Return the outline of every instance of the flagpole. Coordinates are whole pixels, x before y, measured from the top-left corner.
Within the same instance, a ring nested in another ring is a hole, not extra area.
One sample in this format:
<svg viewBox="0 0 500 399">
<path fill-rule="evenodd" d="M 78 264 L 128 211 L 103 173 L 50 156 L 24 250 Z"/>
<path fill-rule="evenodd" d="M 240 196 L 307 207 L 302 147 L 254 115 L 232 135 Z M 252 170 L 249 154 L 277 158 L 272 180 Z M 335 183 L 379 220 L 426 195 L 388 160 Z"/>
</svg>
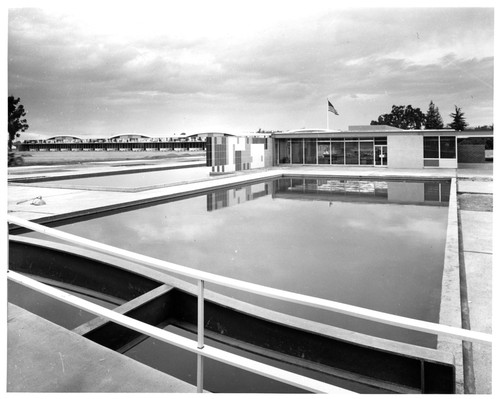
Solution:
<svg viewBox="0 0 500 399">
<path fill-rule="evenodd" d="M 330 102 L 327 97 L 327 130 L 329 130 L 329 125 L 328 112 L 330 112 L 330 111 L 336 115 L 339 115 L 335 108 Z"/>
<path fill-rule="evenodd" d="M 328 111 L 329 113 L 328 104 L 328 97 L 327 100 L 327 110 L 326 114 L 327 124 L 327 130 L 329 130 L 329 118 Z"/>
</svg>

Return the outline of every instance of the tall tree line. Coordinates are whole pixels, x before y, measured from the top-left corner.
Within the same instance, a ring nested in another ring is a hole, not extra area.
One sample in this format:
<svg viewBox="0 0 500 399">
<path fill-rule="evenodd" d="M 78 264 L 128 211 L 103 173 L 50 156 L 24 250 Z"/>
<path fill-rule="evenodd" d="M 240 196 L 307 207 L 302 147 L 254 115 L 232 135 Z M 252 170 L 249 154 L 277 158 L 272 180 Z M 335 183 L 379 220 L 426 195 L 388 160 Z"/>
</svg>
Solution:
<svg viewBox="0 0 500 399">
<path fill-rule="evenodd" d="M 410 105 L 404 106 L 399 106 L 393 105 L 390 113 L 380 115 L 376 121 L 372 120 L 370 125 L 386 125 L 404 129 L 412 129 L 419 130 L 423 128 L 428 129 L 442 129 L 445 127 L 438 108 L 431 99 L 427 113 L 424 114 L 419 108 L 414 108 Z M 452 120 L 446 127 L 460 131 L 464 130 L 468 125 L 465 119 L 464 113 L 459 107 L 455 105 L 455 112 L 450 114 Z"/>
</svg>

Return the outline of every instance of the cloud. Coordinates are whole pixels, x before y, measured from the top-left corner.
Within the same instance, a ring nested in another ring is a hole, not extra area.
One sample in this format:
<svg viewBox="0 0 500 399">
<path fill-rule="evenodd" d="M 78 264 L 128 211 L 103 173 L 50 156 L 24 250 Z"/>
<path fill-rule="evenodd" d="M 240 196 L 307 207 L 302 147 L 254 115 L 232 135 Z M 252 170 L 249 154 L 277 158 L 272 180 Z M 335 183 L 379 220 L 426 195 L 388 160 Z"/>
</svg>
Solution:
<svg viewBox="0 0 500 399">
<path fill-rule="evenodd" d="M 345 124 L 364 124 L 389 111 L 392 104 L 411 104 L 424 109 L 432 98 L 441 109 L 452 110 L 453 104 L 460 103 L 473 124 L 492 123 L 493 47 L 493 9 L 428 8 L 402 9 L 333 8 L 328 2 L 319 2 L 312 6 L 298 2 L 279 8 L 259 2 L 245 5 L 216 1 L 209 4 L 195 2 L 161 11 L 144 7 L 114 9 L 105 7 L 97 12 L 95 8 L 13 9 L 9 11 L 9 93 L 19 96 L 29 113 L 30 130 L 42 133 L 108 134 L 131 130 L 153 135 L 168 131 L 246 130 L 260 127 L 286 129 L 308 126 L 321 127 L 324 122 L 324 100 L 328 95 L 342 111 L 338 120 Z"/>
</svg>

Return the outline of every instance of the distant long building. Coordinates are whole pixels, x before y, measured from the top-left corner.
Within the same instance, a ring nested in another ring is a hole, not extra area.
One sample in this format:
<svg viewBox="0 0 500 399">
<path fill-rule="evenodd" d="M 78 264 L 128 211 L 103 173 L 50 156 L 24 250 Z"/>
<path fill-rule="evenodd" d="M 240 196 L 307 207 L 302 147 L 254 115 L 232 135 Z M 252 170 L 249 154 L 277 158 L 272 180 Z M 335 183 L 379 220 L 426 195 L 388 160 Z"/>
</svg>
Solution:
<svg viewBox="0 0 500 399">
<path fill-rule="evenodd" d="M 22 142 L 16 142 L 15 145 L 19 151 L 173 151 L 206 150 L 206 136 L 214 133 L 203 133 L 199 134 L 182 134 L 178 136 L 158 137 L 154 137 L 138 134 L 126 134 L 116 135 L 105 138 L 88 138 L 69 135 L 59 135 L 40 140 L 26 140 Z"/>
</svg>

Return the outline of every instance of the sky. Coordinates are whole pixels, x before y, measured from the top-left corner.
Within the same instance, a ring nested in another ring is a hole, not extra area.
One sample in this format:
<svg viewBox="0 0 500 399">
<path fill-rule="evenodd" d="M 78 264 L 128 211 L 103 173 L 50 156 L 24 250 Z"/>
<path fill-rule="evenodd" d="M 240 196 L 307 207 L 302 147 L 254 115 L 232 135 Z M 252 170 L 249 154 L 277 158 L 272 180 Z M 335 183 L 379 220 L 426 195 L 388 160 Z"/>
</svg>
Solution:
<svg viewBox="0 0 500 399">
<path fill-rule="evenodd" d="M 35 3 L 11 2 L 7 8 L 8 28 L 7 53 L 8 94 L 19 98 L 27 111 L 29 130 L 21 134 L 21 139 L 40 138 L 63 134 L 97 137 L 134 133 L 156 136 L 210 132 L 247 133 L 261 129 L 282 131 L 305 128 L 325 128 L 347 130 L 349 125 L 368 125 L 381 114 L 390 113 L 392 105 L 411 105 L 427 112 L 431 99 L 438 108 L 445 123 L 449 123 L 456 106 L 461 108 L 470 126 L 490 125 L 494 123 L 493 104 L 494 9 L 490 7 L 392 7 L 355 5 L 338 9 L 334 2 L 317 0 L 295 1 L 268 0 L 238 1 L 211 0 L 116 2 L 103 0 L 97 3 L 39 1 Z M 327 98 L 336 107 L 339 116 L 327 112 Z"/>
</svg>

